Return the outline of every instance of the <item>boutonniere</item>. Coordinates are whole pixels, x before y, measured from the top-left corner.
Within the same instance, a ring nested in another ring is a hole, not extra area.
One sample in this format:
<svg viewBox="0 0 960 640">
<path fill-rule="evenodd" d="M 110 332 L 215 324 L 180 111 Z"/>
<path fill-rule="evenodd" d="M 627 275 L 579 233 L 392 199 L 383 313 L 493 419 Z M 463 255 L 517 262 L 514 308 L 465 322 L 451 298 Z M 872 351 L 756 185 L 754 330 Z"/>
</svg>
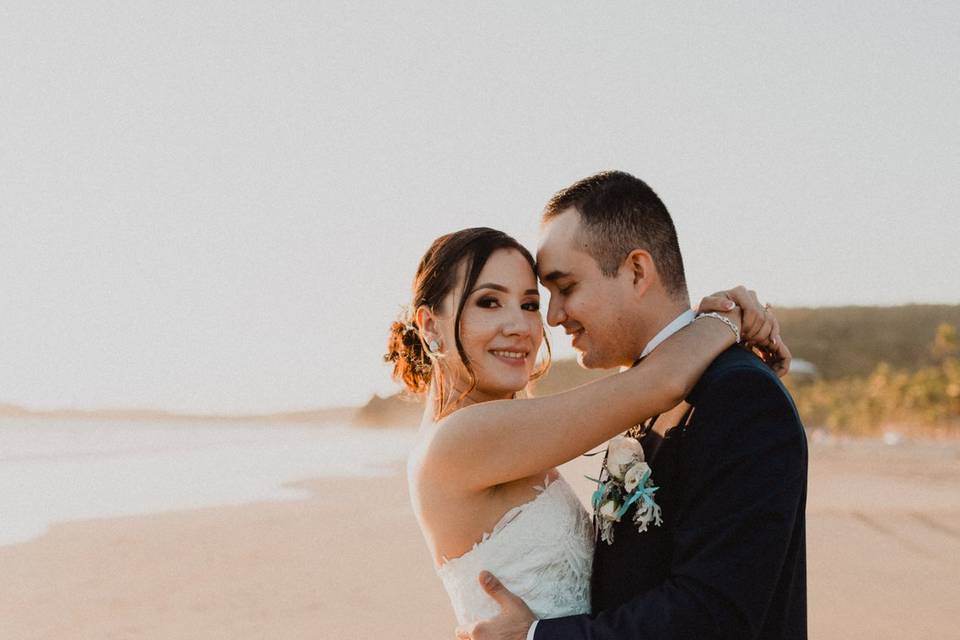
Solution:
<svg viewBox="0 0 960 640">
<path fill-rule="evenodd" d="M 636 509 L 632 519 L 641 533 L 646 531 L 651 523 L 657 526 L 662 524 L 660 505 L 655 502 L 654 495 L 658 488 L 653 485 L 651 468 L 644 460 L 643 449 L 637 439 L 625 436 L 617 436 L 610 441 L 603 467 L 607 472 L 607 480 L 592 479 L 598 486 L 592 497 L 597 532 L 603 541 L 612 544 L 614 539 L 613 524 L 619 522 L 634 504 Z"/>
</svg>

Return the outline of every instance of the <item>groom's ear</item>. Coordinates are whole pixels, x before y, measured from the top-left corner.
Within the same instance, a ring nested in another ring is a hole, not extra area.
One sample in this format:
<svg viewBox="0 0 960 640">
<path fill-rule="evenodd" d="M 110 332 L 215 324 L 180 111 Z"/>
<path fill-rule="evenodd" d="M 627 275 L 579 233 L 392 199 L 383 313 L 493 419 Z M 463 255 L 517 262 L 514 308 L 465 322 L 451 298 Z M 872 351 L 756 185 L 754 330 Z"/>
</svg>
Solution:
<svg viewBox="0 0 960 640">
<path fill-rule="evenodd" d="M 652 257 L 650 253 L 641 249 L 635 249 L 629 253 L 624 262 L 623 267 L 632 278 L 632 284 L 637 293 L 641 295 L 657 280 L 657 271 Z"/>
</svg>

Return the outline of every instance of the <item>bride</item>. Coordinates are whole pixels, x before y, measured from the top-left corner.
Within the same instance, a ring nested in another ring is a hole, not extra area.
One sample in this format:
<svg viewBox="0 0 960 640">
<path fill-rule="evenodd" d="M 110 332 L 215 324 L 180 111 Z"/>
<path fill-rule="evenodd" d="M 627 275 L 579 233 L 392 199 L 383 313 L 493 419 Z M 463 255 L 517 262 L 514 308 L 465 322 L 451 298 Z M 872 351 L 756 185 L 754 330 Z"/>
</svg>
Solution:
<svg viewBox="0 0 960 640">
<path fill-rule="evenodd" d="M 470 228 L 438 238 L 422 258 L 414 282 L 412 303 L 406 316 L 392 325 L 386 359 L 394 364 L 393 376 L 411 392 L 426 395 L 427 402 L 416 443 L 407 461 L 408 480 L 414 512 L 461 626 L 495 615 L 499 606 L 480 588 L 477 578 L 482 569 L 493 572 L 510 591 L 524 599 L 538 619 L 589 612 L 589 583 L 594 541 L 591 519 L 556 468 L 631 427 L 680 403 L 713 359 L 735 342 L 728 324 L 712 317 L 700 318 L 675 334 L 633 368 L 550 397 L 517 399 L 530 382 L 543 374 L 549 364 L 549 349 L 541 316 L 534 260 L 526 249 L 507 234 L 487 228 Z M 728 298 L 718 295 L 702 301 L 700 311 L 716 311 L 738 326 L 741 322 L 741 308 L 728 309 Z M 538 369 L 535 360 L 546 344 L 547 362 Z M 752 302 L 732 294 L 738 303 L 752 306 Z M 755 340 L 769 347 L 768 335 Z"/>
</svg>

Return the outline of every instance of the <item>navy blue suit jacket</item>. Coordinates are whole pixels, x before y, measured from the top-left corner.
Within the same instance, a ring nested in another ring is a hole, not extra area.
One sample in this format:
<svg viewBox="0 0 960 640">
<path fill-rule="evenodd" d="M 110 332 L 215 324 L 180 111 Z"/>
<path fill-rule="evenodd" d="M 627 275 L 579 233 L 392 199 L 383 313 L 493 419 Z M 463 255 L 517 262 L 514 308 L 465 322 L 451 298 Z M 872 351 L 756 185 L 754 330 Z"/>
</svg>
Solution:
<svg viewBox="0 0 960 640">
<path fill-rule="evenodd" d="M 751 353 L 735 346 L 723 353 L 710 366 L 686 400 L 694 407 L 688 424 L 671 429 L 663 439 L 651 432 L 642 439 L 663 513 L 663 525 L 638 534 L 629 512 L 615 527 L 615 544 L 596 543 L 591 593 L 593 614 L 539 621 L 534 640 L 611 640 L 806 639 L 805 512 L 807 469 L 806 438 L 794 404 L 775 374 Z"/>
</svg>

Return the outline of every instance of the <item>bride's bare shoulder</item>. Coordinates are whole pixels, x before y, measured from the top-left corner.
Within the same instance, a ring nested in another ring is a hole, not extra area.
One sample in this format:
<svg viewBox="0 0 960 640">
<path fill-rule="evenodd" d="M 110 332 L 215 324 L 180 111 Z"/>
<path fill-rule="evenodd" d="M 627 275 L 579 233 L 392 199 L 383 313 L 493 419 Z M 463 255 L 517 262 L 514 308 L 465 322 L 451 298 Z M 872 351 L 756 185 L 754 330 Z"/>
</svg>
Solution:
<svg viewBox="0 0 960 640">
<path fill-rule="evenodd" d="M 419 435 L 407 458 L 407 474 L 410 487 L 422 495 L 428 494 L 438 497 L 462 499 L 483 495 L 497 487 L 477 486 L 468 475 L 471 466 L 465 463 L 469 456 L 483 455 L 472 445 L 476 440 L 476 434 L 471 434 L 472 430 L 482 428 L 467 407 L 439 420 L 421 424 Z"/>
<path fill-rule="evenodd" d="M 450 458 L 455 458 L 461 453 L 465 435 L 474 428 L 475 420 L 472 412 L 468 406 L 438 420 L 425 420 L 419 428 L 419 436 L 413 450 L 417 460 L 423 465 L 445 464 Z"/>
<path fill-rule="evenodd" d="M 449 434 L 444 434 L 443 430 L 448 424 L 449 417 L 438 421 L 424 423 L 420 426 L 418 437 L 408 455 L 407 462 L 407 471 L 410 481 L 418 484 L 424 480 L 436 479 L 441 475 L 446 475 L 449 467 L 451 467 Z"/>
</svg>

